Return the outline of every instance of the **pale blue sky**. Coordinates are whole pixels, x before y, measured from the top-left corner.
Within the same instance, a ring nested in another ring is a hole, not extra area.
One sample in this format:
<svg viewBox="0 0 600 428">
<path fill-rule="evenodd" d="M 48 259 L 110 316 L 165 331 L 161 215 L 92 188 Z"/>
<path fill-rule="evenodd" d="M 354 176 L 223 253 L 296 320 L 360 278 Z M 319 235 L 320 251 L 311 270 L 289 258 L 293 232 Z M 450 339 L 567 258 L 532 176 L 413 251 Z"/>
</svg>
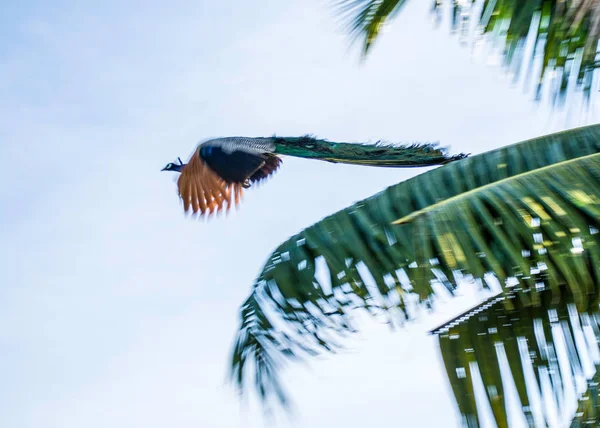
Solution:
<svg viewBox="0 0 600 428">
<path fill-rule="evenodd" d="M 0 427 L 261 427 L 264 423 L 255 408 L 242 412 L 224 381 L 231 345 L 237 326 L 237 311 L 266 258 L 278 243 L 320 218 L 424 170 L 358 168 L 289 158 L 273 179 L 259 189 L 247 192 L 240 211 L 206 224 L 185 219 L 175 192 L 174 175 L 158 172 L 168 161 L 189 156 L 198 141 L 212 136 L 316 135 L 333 140 L 364 141 L 382 139 L 405 142 L 438 140 L 456 151 L 476 153 L 566 127 L 564 115 L 535 109 L 527 94 L 512 88 L 499 69 L 472 63 L 467 50 L 445 29 L 432 30 L 426 4 L 411 1 L 362 67 L 355 52 L 348 51 L 348 37 L 339 31 L 327 0 L 251 1 L 115 1 L 4 2 L 0 7 L 0 174 L 0 269 Z M 433 338 L 424 331 L 477 300 L 472 296 L 439 308 L 439 312 L 393 335 L 385 327 L 369 328 L 351 355 L 327 357 L 307 368 L 294 366 L 285 376 L 300 413 L 296 427 L 362 426 L 391 423 L 401 415 L 418 428 L 457 420 Z M 585 115 L 571 114 L 569 127 L 599 120 L 595 110 Z"/>
</svg>

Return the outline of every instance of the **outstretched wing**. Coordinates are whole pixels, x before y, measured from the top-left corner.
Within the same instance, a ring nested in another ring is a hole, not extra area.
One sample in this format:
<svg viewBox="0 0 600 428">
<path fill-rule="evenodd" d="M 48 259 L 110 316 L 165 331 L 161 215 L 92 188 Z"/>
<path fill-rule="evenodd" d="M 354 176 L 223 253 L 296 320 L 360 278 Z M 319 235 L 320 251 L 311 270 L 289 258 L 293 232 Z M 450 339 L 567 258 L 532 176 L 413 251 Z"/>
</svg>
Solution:
<svg viewBox="0 0 600 428">
<path fill-rule="evenodd" d="M 249 178 L 251 182 L 259 182 L 265 179 L 276 172 L 276 171 L 280 166 L 283 160 L 276 155 L 268 153 L 266 157 L 264 165 L 255 172 Z"/>
<path fill-rule="evenodd" d="M 186 213 L 191 210 L 193 214 L 199 213 L 200 216 L 219 212 L 226 208 L 227 212 L 234 204 L 238 206 L 242 192 L 242 187 L 241 183 L 235 182 L 230 182 L 221 177 L 207 165 L 200 155 L 198 150 L 192 156 L 189 162 L 182 171 L 178 181 L 178 190 L 183 202 Z"/>
<path fill-rule="evenodd" d="M 273 153 L 261 151 L 261 148 L 253 147 L 247 144 L 235 143 L 225 140 L 212 140 L 202 145 L 199 150 L 200 156 L 213 171 L 224 180 L 230 183 L 243 183 L 248 179 L 254 183 L 266 178 L 277 170 L 281 163 L 281 159 Z M 224 145 L 223 141 L 225 141 L 230 145 Z"/>
<path fill-rule="evenodd" d="M 203 145 L 199 151 L 200 156 L 213 171 L 224 180 L 229 183 L 242 183 L 265 164 L 266 155 L 259 152 L 252 152 L 244 150 L 227 150 L 221 146 Z"/>
</svg>

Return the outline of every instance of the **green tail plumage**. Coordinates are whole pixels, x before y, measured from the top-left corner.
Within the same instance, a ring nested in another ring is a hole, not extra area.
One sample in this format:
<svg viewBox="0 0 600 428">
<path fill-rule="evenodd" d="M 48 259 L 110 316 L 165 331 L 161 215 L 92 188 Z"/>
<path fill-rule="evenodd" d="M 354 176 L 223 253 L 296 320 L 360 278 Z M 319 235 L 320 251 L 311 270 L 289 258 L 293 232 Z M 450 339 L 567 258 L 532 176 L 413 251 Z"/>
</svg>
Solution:
<svg viewBox="0 0 600 428">
<path fill-rule="evenodd" d="M 307 136 L 302 137 L 273 137 L 276 154 L 326 161 L 334 163 L 342 163 L 368 166 L 391 167 L 418 167 L 444 164 L 467 157 L 467 154 L 448 155 L 444 148 L 438 148 L 436 143 L 401 145 L 396 145 L 379 142 L 371 144 L 332 142 Z"/>
</svg>

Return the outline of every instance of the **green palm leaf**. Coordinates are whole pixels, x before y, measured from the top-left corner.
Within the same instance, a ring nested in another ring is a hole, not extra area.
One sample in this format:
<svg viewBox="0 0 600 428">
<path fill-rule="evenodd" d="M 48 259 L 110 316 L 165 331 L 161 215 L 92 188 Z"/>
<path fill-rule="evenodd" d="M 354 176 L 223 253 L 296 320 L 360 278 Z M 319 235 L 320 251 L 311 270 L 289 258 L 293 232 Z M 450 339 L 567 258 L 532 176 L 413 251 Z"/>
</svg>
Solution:
<svg viewBox="0 0 600 428">
<path fill-rule="evenodd" d="M 346 23 L 347 29 L 353 39 L 363 38 L 363 54 L 366 55 L 373 44 L 380 34 L 381 30 L 388 20 L 398 13 L 407 0 L 338 0 L 336 3 L 337 9 L 342 18 Z"/>
<path fill-rule="evenodd" d="M 254 372 L 254 381 L 262 398 L 276 396 L 286 402 L 277 374 L 281 363 L 288 359 L 339 349 L 341 337 L 355 331 L 352 311 L 358 308 L 386 317 L 392 322 L 410 315 L 411 298 L 429 304 L 437 283 L 452 292 L 461 274 L 483 279 L 485 274 L 493 273 L 504 288 L 516 293 L 523 306 L 539 304 L 541 290 L 549 290 L 557 301 L 560 297 L 559 287 L 567 287 L 581 311 L 597 300 L 598 269 L 600 258 L 600 124 L 541 137 L 454 162 L 398 184 L 326 218 L 289 239 L 278 247 L 266 263 L 241 311 L 241 323 L 232 356 L 232 373 L 239 387 L 243 387 L 250 364 Z"/>
<path fill-rule="evenodd" d="M 526 66 L 530 71 L 539 58 L 539 73 L 536 78 L 536 98 L 540 99 L 544 81 L 551 84 L 546 78 L 550 71 L 555 72 L 558 79 L 555 83 L 554 95 L 558 101 L 564 101 L 571 79 L 575 79 L 575 88 L 582 88 L 588 98 L 591 92 L 593 73 L 598 63 L 596 58 L 600 31 L 600 0 L 467 0 L 452 2 L 450 9 L 453 31 L 459 32 L 462 40 L 470 39 L 477 42 L 487 39 L 495 46 L 503 46 L 504 65 L 513 70 L 517 79 Z M 362 39 L 362 55 L 367 55 L 384 27 L 405 4 L 407 0 L 339 0 L 335 3 L 339 14 L 353 40 Z M 440 22 L 442 14 L 442 6 L 449 3 L 442 0 L 433 0 L 433 10 Z M 525 46 L 529 40 L 534 46 L 530 55 L 525 55 Z M 478 20 L 473 34 L 471 27 L 472 19 Z"/>
<path fill-rule="evenodd" d="M 566 418 L 573 418 L 571 426 L 597 426 L 600 422 L 597 396 L 598 368 L 598 342 L 600 338 L 598 306 L 591 312 L 576 312 L 568 292 L 555 304 L 551 291 L 541 293 L 541 303 L 538 307 L 525 306 L 514 296 L 501 296 L 491 299 L 432 332 L 438 335 L 439 344 L 449 381 L 462 419 L 467 426 L 478 426 L 481 422 L 477 404 L 485 400 L 491 407 L 497 427 L 509 427 L 507 397 L 512 391 L 504 386 L 514 384 L 523 417 L 530 426 L 552 426 L 552 411 L 557 411 L 564 423 Z M 587 382 L 587 391 L 581 396 L 576 383 L 572 380 L 577 376 L 583 376 Z M 479 373 L 484 395 L 477 396 L 473 393 L 477 381 L 473 374 L 474 369 Z M 502 303 L 505 299 L 509 299 L 514 309 L 507 311 Z M 540 396 L 545 405 L 535 408 L 536 396 Z M 527 365 L 533 370 L 534 377 L 528 375 Z M 577 409 L 575 397 L 580 397 Z"/>
</svg>

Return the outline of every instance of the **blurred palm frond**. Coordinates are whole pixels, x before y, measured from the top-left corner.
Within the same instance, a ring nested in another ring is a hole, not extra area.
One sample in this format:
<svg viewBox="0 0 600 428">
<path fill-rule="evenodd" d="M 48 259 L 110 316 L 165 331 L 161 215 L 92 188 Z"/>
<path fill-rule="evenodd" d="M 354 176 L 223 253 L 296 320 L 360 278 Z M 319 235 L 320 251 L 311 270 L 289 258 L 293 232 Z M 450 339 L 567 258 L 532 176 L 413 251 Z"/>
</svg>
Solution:
<svg viewBox="0 0 600 428">
<path fill-rule="evenodd" d="M 450 163 L 395 185 L 326 218 L 285 241 L 270 256 L 240 311 L 240 325 L 232 355 L 231 373 L 241 392 L 249 383 L 254 383 L 262 400 L 277 396 L 285 405 L 287 398 L 277 376 L 284 361 L 338 350 L 343 347 L 341 339 L 356 331 L 353 311 L 360 309 L 394 324 L 410 318 L 416 302 L 430 306 L 436 290 L 445 290 L 452 294 L 460 278 L 472 277 L 485 288 L 497 280 L 504 291 L 515 292 L 521 306 L 540 306 L 542 291 L 547 290 L 553 303 L 560 302 L 564 287 L 581 312 L 597 304 L 600 274 L 600 124 L 537 138 Z M 503 301 L 510 310 L 512 300 L 507 299 Z"/>
<path fill-rule="evenodd" d="M 497 427 L 509 427 L 517 418 L 526 426 L 598 426 L 600 422 L 597 382 L 599 377 L 600 351 L 598 344 L 600 337 L 600 312 L 598 306 L 587 312 L 578 312 L 567 292 L 560 301 L 553 303 L 553 296 L 547 291 L 542 293 L 541 305 L 537 306 L 525 306 L 514 296 L 499 296 L 464 314 L 458 319 L 435 330 L 449 380 L 464 426 L 481 426 L 485 418 L 478 409 L 490 408 Z M 503 299 L 511 299 L 513 310 L 506 310 Z M 520 406 L 520 410 L 509 410 L 511 400 Z"/>
<path fill-rule="evenodd" d="M 544 84 L 549 87 L 554 104 L 564 103 L 569 88 L 582 90 L 588 100 L 591 94 L 595 71 L 600 63 L 598 56 L 598 42 L 600 38 L 600 0 L 454 0 L 446 2 L 442 0 L 433 0 L 432 10 L 438 24 L 442 22 L 444 6 L 448 6 L 452 32 L 458 33 L 462 42 L 471 41 L 479 48 L 485 40 L 493 47 L 500 48 L 504 59 L 503 64 L 514 76 L 516 81 L 524 71 L 530 76 L 535 75 L 535 86 L 536 100 L 541 100 Z M 362 40 L 362 51 L 365 56 L 369 53 L 384 28 L 402 8 L 408 0 L 335 0 L 336 10 L 353 40 Z"/>
</svg>

